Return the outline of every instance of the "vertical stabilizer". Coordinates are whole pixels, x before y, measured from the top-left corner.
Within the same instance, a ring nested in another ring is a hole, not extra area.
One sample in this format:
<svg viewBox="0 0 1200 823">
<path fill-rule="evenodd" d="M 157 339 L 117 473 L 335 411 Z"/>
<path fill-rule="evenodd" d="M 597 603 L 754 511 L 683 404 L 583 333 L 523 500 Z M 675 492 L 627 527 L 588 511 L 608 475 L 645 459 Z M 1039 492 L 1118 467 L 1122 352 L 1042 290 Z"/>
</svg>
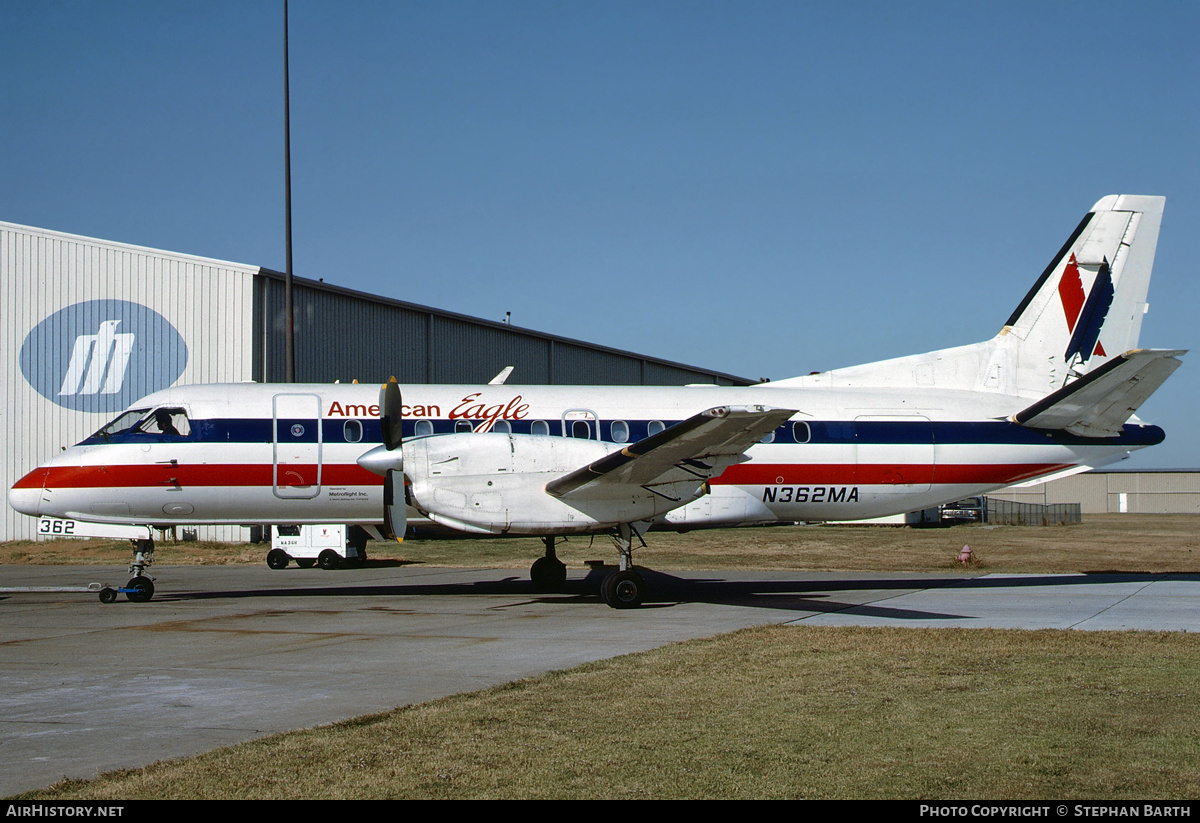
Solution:
<svg viewBox="0 0 1200 823">
<path fill-rule="evenodd" d="M 997 342 L 1011 353 L 1019 393 L 1059 390 L 1070 377 L 1086 374 L 1137 346 L 1165 198 L 1149 196 L 1113 195 L 1101 199 L 1088 213 L 1006 323 Z"/>
</svg>

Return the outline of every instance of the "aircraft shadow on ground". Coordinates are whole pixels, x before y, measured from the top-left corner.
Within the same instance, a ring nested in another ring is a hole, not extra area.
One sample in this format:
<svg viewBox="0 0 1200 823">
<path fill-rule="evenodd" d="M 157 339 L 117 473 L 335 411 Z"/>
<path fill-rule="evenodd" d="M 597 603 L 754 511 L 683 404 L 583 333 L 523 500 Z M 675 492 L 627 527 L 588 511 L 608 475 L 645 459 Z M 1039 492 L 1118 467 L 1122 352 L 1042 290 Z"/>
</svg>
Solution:
<svg viewBox="0 0 1200 823">
<path fill-rule="evenodd" d="M 1073 575 L 983 576 L 926 576 L 871 578 L 768 580 L 731 580 L 720 578 L 685 578 L 639 567 L 648 584 L 648 598 L 642 609 L 657 609 L 697 603 L 819 613 L 845 612 L 906 621 L 970 619 L 969 615 L 896 608 L 877 604 L 899 593 L 931 589 L 988 590 L 1094 586 L 1121 583 L 1150 583 L 1168 580 L 1200 582 L 1200 574 L 1172 573 L 1130 573 L 1110 572 Z M 583 578 L 569 579 L 559 593 L 537 592 L 524 575 L 509 575 L 488 580 L 459 583 L 413 583 L 361 584 L 334 582 L 330 585 L 173 593 L 161 590 L 156 600 L 198 600 L 240 598 L 325 597 L 398 597 L 491 595 L 526 597 L 520 602 L 531 602 L 595 604 L 600 601 L 599 584 L 612 569 L 592 570 Z M 871 592 L 861 603 L 836 598 L 838 592 Z"/>
</svg>

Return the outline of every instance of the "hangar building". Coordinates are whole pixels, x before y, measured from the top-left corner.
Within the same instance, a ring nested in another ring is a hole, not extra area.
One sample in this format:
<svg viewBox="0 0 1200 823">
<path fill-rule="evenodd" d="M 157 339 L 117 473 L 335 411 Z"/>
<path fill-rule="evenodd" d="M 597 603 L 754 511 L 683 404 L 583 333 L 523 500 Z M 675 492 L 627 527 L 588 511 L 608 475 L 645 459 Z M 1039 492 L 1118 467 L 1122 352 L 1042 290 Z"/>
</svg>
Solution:
<svg viewBox="0 0 1200 823">
<path fill-rule="evenodd" d="M 1134 469 L 1102 468 L 1047 482 L 1020 486 L 989 493 L 988 497 L 1022 503 L 1049 505 L 1064 503 L 1080 503 L 1082 514 L 1126 513 L 1149 514 L 1200 514 L 1200 469 Z"/>
<path fill-rule="evenodd" d="M 0 461 L 5 489 L 60 448 L 79 442 L 141 397 L 174 384 L 283 381 L 285 373 L 284 275 L 266 269 L 0 222 L 0 304 L 4 362 L 4 391 L 0 409 Z M 486 383 L 507 366 L 516 366 L 513 382 L 525 384 L 615 385 L 750 384 L 743 378 L 296 278 L 294 286 L 297 382 L 383 382 L 393 374 L 402 383 Z M 4 505 L 0 540 L 34 538 L 36 522 Z M 204 539 L 246 539 L 241 529 L 211 528 L 200 532 Z M 386 345 L 363 346 L 354 342 L 356 330 L 366 328 Z"/>
</svg>

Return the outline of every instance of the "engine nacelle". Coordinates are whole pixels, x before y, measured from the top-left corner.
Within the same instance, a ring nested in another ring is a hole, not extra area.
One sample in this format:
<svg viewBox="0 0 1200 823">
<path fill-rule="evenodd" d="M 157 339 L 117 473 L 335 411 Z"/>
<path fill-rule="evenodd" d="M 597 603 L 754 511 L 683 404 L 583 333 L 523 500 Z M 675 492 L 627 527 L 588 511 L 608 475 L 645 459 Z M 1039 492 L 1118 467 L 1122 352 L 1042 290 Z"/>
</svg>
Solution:
<svg viewBox="0 0 1200 823">
<path fill-rule="evenodd" d="M 621 449 L 620 445 L 572 438 L 494 433 L 463 433 L 412 439 L 404 443 L 404 466 L 411 505 L 434 522 L 468 532 L 534 534 L 594 531 L 625 522 L 654 518 L 684 503 L 638 487 L 621 484 L 599 484 L 590 495 L 563 500 L 546 493 L 546 485 L 554 479 Z M 696 480 L 689 499 L 699 494 L 703 480 Z"/>
</svg>

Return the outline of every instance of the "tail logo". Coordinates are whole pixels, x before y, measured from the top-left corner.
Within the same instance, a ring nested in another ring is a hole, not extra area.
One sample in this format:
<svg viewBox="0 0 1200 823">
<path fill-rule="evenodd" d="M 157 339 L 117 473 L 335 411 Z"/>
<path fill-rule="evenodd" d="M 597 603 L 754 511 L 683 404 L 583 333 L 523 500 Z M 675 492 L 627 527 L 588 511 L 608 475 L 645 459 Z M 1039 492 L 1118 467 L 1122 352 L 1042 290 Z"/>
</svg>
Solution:
<svg viewBox="0 0 1200 823">
<path fill-rule="evenodd" d="M 1076 258 L 1072 253 L 1060 280 L 1058 290 L 1068 329 L 1071 334 L 1070 341 L 1064 354 L 1064 360 L 1069 361 L 1078 354 L 1082 364 L 1092 356 L 1107 356 L 1098 338 L 1114 296 L 1114 287 L 1107 258 L 1098 270 L 1089 294 L 1084 288 Z"/>
</svg>

